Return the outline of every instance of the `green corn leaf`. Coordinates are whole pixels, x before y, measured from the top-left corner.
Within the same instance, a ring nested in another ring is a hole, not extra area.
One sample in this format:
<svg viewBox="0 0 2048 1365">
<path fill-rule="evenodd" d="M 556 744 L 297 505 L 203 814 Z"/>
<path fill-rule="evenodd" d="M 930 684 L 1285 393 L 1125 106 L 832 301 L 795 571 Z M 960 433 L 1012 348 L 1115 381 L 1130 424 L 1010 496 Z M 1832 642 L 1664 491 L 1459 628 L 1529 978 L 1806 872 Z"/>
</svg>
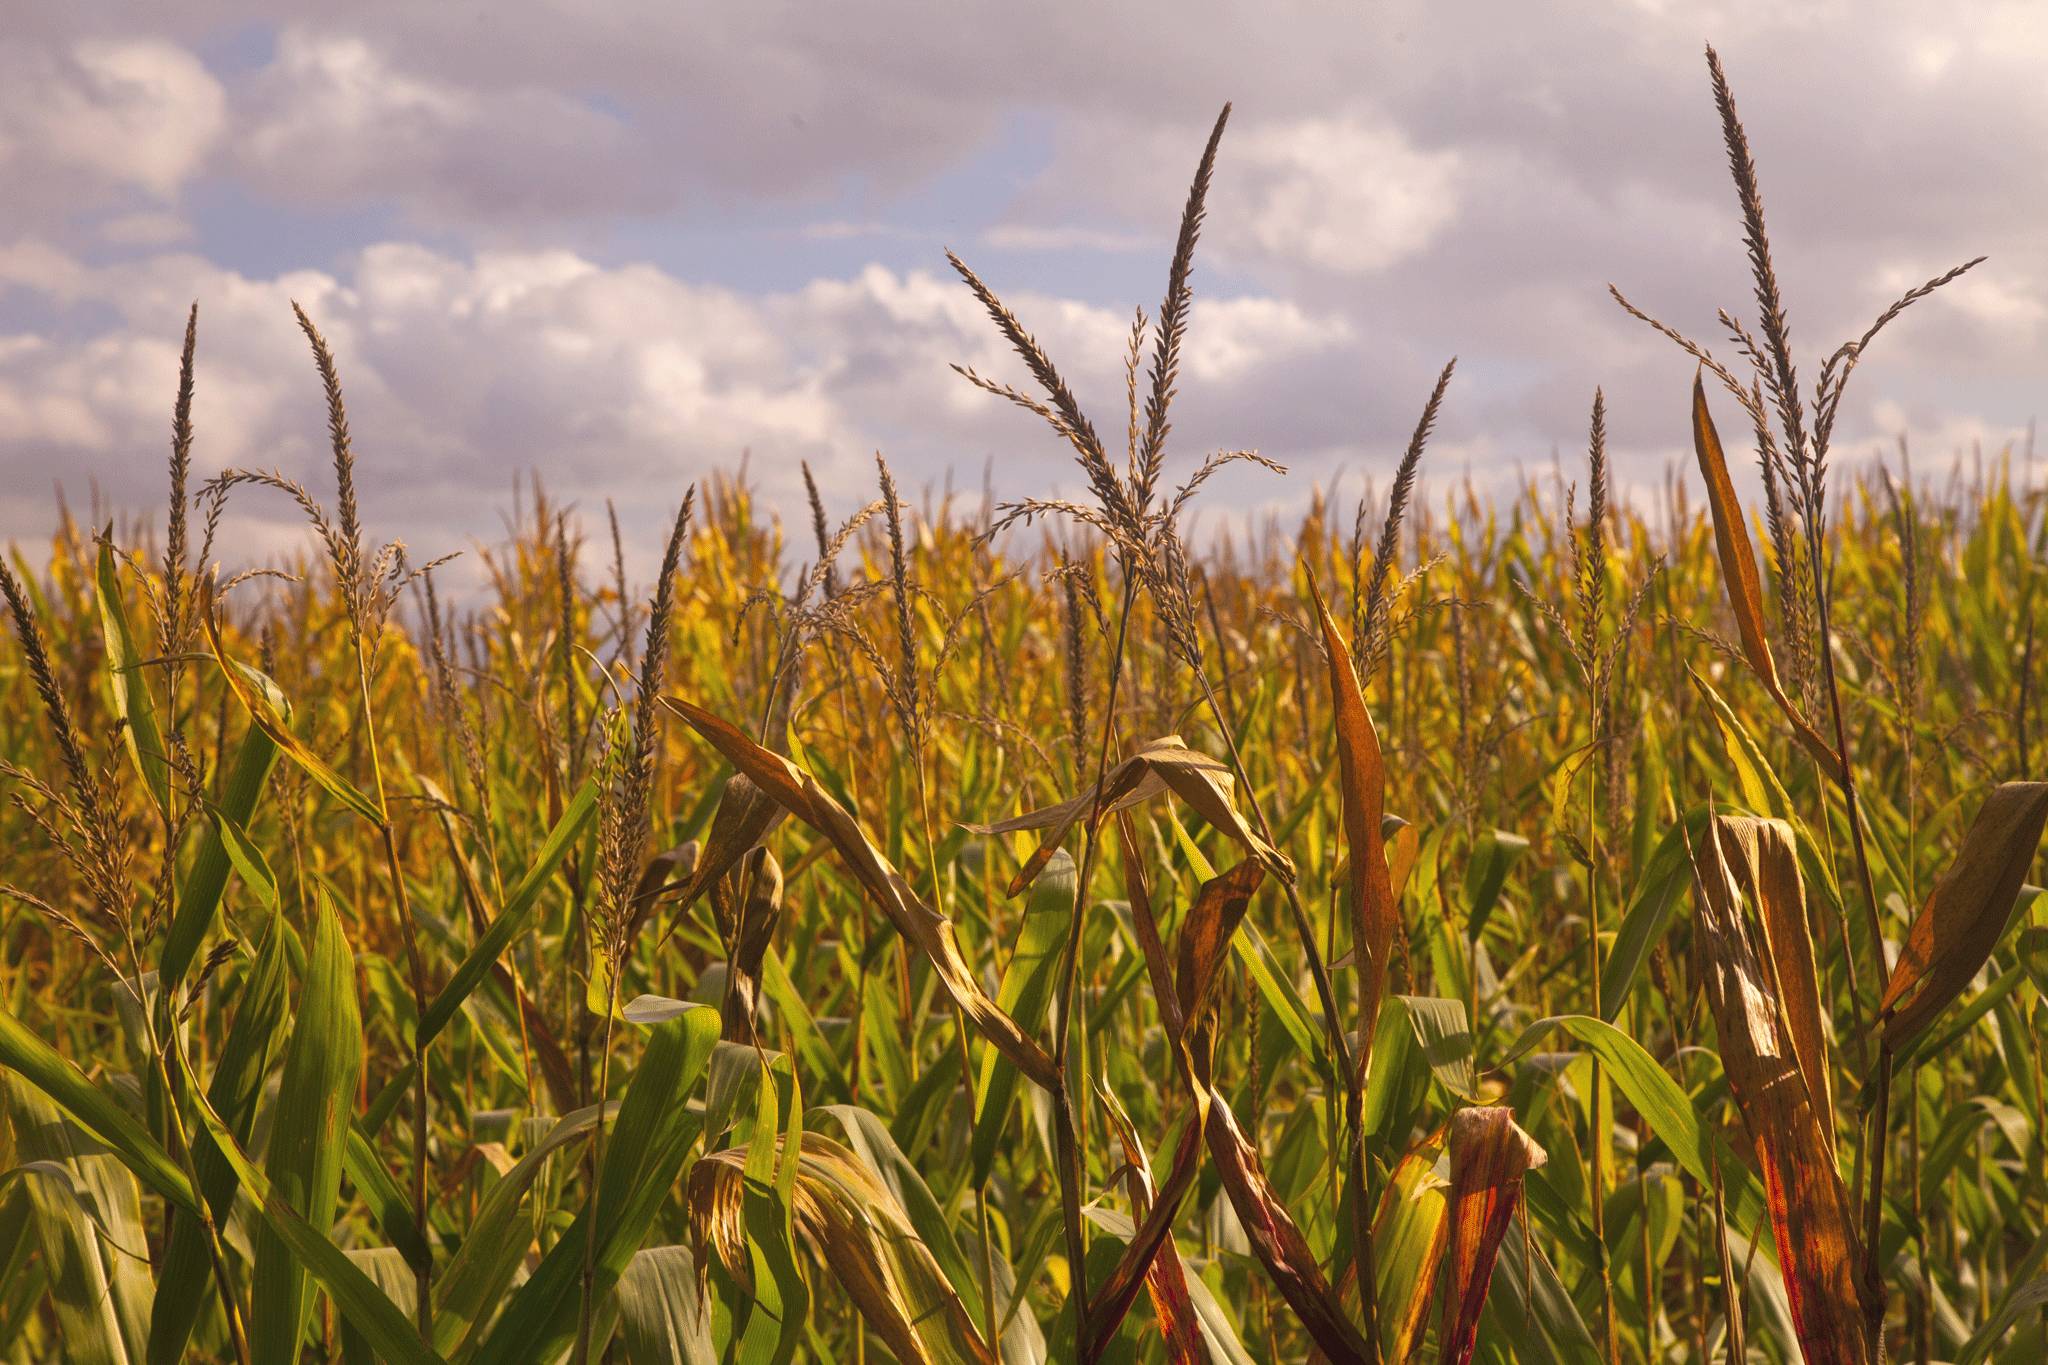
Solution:
<svg viewBox="0 0 2048 1365">
<path fill-rule="evenodd" d="M 423 1051 L 456 1015 L 465 999 L 485 980 L 493 964 L 525 926 L 555 870 L 582 835 L 595 813 L 596 789 L 593 779 L 581 785 L 502 909 L 428 1007 L 418 1029 L 419 1046 Z M 410 1061 L 380 1091 L 361 1123 L 365 1135 L 374 1139 L 412 1083 L 414 1073 Z"/>
<path fill-rule="evenodd" d="M 629 1261 L 615 1291 L 620 1317 L 620 1333 L 629 1365 L 718 1365 L 719 1355 L 713 1336 L 710 1310 L 700 1297 L 694 1255 L 687 1246 L 674 1245 L 640 1250 Z"/>
<path fill-rule="evenodd" d="M 403 1312 L 321 1229 L 314 1227 L 270 1182 L 269 1177 L 252 1161 L 212 1107 L 202 1099 L 196 1105 L 199 1117 L 259 1210 L 263 1231 L 275 1236 L 312 1278 L 325 1288 L 339 1310 L 388 1365 L 446 1365 L 441 1356 L 425 1345 Z M 283 1358 L 258 1356 L 262 1360 Z"/>
<path fill-rule="evenodd" d="M 196 1196 L 184 1172 L 140 1122 L 11 1014 L 0 1010 L 0 1062 L 56 1104 L 75 1123 L 106 1145 L 145 1185 L 187 1211 L 197 1212 Z"/>
<path fill-rule="evenodd" d="M 100 1365 L 125 1365 L 140 1358 L 146 1331 L 149 1282 L 145 1243 L 133 1177 L 111 1158 L 93 1154 L 93 1141 L 65 1119 L 56 1106 L 32 1087 L 9 1082 L 5 1096 L 19 1154 L 28 1161 L 8 1172 L 5 1181 L 24 1185 L 49 1279 L 49 1292 L 68 1359 Z"/>
<path fill-rule="evenodd" d="M 315 912 L 316 924 L 300 994 L 294 1002 L 294 1023 L 285 1054 L 266 1163 L 268 1198 L 287 1207 L 315 1231 L 329 1226 L 335 1215 L 348 1137 L 348 1110 L 362 1064 L 363 1033 L 357 1007 L 354 961 L 337 916 L 323 898 Z M 283 1365 L 295 1363 L 313 1303 L 313 1284 L 299 1246 L 272 1222 L 258 1235 L 251 1284 L 250 1346 L 258 1359 Z"/>
<path fill-rule="evenodd" d="M 596 1124 L 600 1109 L 594 1104 L 558 1120 L 495 1183 L 479 1205 L 461 1245 L 435 1284 L 434 1345 L 445 1353 L 466 1342 L 473 1328 L 485 1322 L 512 1282 L 532 1236 L 531 1220 L 521 1214 L 526 1196 L 543 1173 L 547 1160 L 560 1150 L 587 1137 Z M 615 1101 L 606 1106 L 608 1118 L 615 1116 L 618 1106 Z"/>
<path fill-rule="evenodd" d="M 1473 1067 L 1473 1039 L 1463 1002 L 1435 997 L 1397 996 L 1396 1000 L 1431 1071 L 1454 1097 L 1469 1102 L 1477 1101 L 1477 1087 Z"/>
<path fill-rule="evenodd" d="M 1467 918 L 1467 936 L 1475 939 L 1482 934 L 1487 920 L 1498 903 L 1508 875 L 1530 846 L 1528 838 L 1505 830 L 1495 829 L 1483 832 L 1477 839 L 1467 864 L 1463 891 Z"/>
<path fill-rule="evenodd" d="M 716 1008 L 688 1006 L 654 1023 L 613 1125 L 606 1134 L 595 1208 L 586 1206 L 567 1227 L 528 1280 L 514 1294 L 473 1357 L 477 1361 L 551 1358 L 570 1344 L 576 1329 L 583 1256 L 591 1218 L 596 1218 L 595 1294 L 609 1294 L 670 1193 L 702 1123 L 684 1104 L 703 1075 L 720 1027 Z M 647 1017 L 637 1000 L 625 1010 L 628 1018 Z"/>
<path fill-rule="evenodd" d="M 100 539 L 96 567 L 96 586 L 109 685 L 115 714 L 121 718 L 123 743 L 161 817 L 171 810 L 170 771 L 166 748 L 158 725 L 153 697 L 142 670 L 144 659 L 133 637 L 120 591 L 114 549 L 110 539 Z"/>
<path fill-rule="evenodd" d="M 1055 852 L 1032 886 L 1011 959 L 1002 976 L 996 1004 L 1029 1033 L 1040 1029 L 1050 1008 L 1064 944 L 1072 922 L 1077 871 L 1072 856 L 1062 849 Z M 972 1177 L 977 1186 L 988 1180 L 1022 1074 L 994 1048 L 984 1048 L 976 1094 L 977 1117 L 971 1142 Z"/>
<path fill-rule="evenodd" d="M 1634 894 L 1622 918 L 1601 973 L 1602 1017 L 1611 1023 L 1621 1009 L 1691 886 L 1692 867 L 1688 851 L 1688 838 L 1696 845 L 1703 837 L 1711 813 L 1703 807 L 1687 813 L 1660 838 L 1638 878 Z"/>
<path fill-rule="evenodd" d="M 1570 1035 L 1605 1064 L 1611 1079 L 1669 1149 L 1680 1165 L 1705 1187 L 1711 1188 L 1717 1159 L 1732 1218 L 1742 1228 L 1756 1227 L 1764 1212 L 1764 1193 L 1758 1180 L 1704 1119 L 1687 1095 L 1640 1044 L 1610 1024 L 1589 1016 L 1571 1015 L 1541 1019 L 1527 1026 L 1506 1052 L 1499 1066 L 1504 1068 L 1533 1049 L 1555 1031 Z"/>
<path fill-rule="evenodd" d="M 220 826 L 211 823 L 187 874 L 159 961 L 159 974 L 166 999 L 175 993 L 212 924 L 233 863 Z M 246 830 L 279 752 L 268 734 L 253 725 L 244 737 L 215 810 L 216 818 Z M 281 696 L 275 696 L 273 704 L 281 704 Z"/>
<path fill-rule="evenodd" d="M 288 1001 L 284 922 L 274 916 L 253 964 L 237 995 L 236 1012 L 207 1090 L 208 1101 L 239 1141 L 248 1142 L 265 1073 L 285 1033 Z M 196 1217 L 176 1219 L 159 1273 L 147 1357 L 152 1365 L 174 1365 L 184 1358 L 187 1341 L 211 1287 L 212 1264 L 202 1225 Z M 225 1225 L 238 1185 L 234 1170 L 204 1129 L 194 1134 L 194 1165 L 202 1191 L 218 1225 Z"/>
<path fill-rule="evenodd" d="M 414 1270 L 431 1264 L 431 1249 L 422 1238 L 412 1204 L 358 1125 L 351 1123 L 348 1128 L 342 1159 L 345 1173 L 358 1194 L 369 1207 L 379 1227 L 392 1242 L 392 1247 Z"/>
</svg>

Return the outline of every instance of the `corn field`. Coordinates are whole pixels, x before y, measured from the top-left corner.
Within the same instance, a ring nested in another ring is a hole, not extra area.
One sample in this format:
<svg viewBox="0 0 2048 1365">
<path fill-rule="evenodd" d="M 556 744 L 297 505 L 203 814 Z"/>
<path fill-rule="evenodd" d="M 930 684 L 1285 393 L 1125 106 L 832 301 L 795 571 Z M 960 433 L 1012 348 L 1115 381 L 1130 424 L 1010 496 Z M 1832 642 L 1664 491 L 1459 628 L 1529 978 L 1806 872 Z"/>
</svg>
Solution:
<svg viewBox="0 0 2048 1365">
<path fill-rule="evenodd" d="M 1182 535 L 1211 472 L 1261 455 L 1187 452 L 1171 432 L 1208 182 L 1228 162 L 1227 107 L 1199 160 L 1157 314 L 1137 314 L 1115 409 L 1090 414 L 991 283 L 952 260 L 1018 363 L 961 377 L 1079 462 L 1084 501 L 907 496 L 881 460 L 865 504 L 768 508 L 742 477 L 678 474 L 664 559 L 635 563 L 613 519 L 524 487 L 504 538 L 463 549 L 476 591 L 362 523 L 346 373 L 308 315 L 307 421 L 329 425 L 333 481 L 314 490 L 260 469 L 196 476 L 190 406 L 206 357 L 195 307 L 174 391 L 166 514 L 58 530 L 0 562 L 13 643 L 1 648 L 0 1351 L 8 1361 L 937 1362 L 2038 1362 L 2048 1357 L 2048 905 L 2032 880 L 2048 805 L 2033 684 L 2048 493 L 2016 450 L 1917 475 L 1903 456 L 1836 463 L 1834 417 L 1865 347 L 1968 264 L 1906 295 L 1838 350 L 1793 347 L 1747 135 L 1709 54 L 1755 295 L 1703 344 L 1616 294 L 1652 346 L 1683 350 L 1659 404 L 1696 459 L 1642 498 L 1611 492 L 1601 396 L 1591 394 L 1583 463 L 1491 498 L 1428 472 L 1431 427 L 1462 390 L 1446 365 L 1391 482 L 1351 508 L 1317 496 L 1302 520 Z M 221 519 L 241 506 L 304 516 L 300 558 L 230 576 Z"/>
</svg>

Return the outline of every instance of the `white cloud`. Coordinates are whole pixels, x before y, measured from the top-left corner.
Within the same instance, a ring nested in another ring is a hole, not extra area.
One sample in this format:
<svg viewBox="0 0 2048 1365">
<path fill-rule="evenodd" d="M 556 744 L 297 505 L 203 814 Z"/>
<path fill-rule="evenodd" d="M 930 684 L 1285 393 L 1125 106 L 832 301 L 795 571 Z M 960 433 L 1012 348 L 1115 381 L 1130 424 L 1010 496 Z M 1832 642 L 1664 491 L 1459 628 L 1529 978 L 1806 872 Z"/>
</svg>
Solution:
<svg viewBox="0 0 2048 1365">
<path fill-rule="evenodd" d="M 866 497 L 877 446 L 920 481 L 949 464 L 966 471 L 1002 453 L 1001 493 L 1037 492 L 1073 477 L 1063 447 L 1028 418 L 974 390 L 947 368 L 958 360 L 1010 378 L 1019 367 L 970 295 L 953 280 L 876 268 L 759 298 L 681 281 L 650 266 L 603 267 L 573 253 L 486 251 L 464 258 L 405 243 L 366 249 L 348 271 L 251 278 L 175 254 L 95 268 L 42 244 L 0 250 L 0 279 L 30 290 L 55 280 L 46 302 L 85 316 L 108 311 L 117 321 L 81 343 L 27 333 L 0 339 L 0 474 L 16 487 L 36 487 L 57 469 L 73 484 L 92 479 L 119 503 L 145 509 L 157 501 L 185 298 L 200 296 L 196 460 L 204 473 L 230 465 L 276 465 L 318 489 L 328 481 L 319 390 L 287 306 L 295 297 L 318 322 L 336 353 L 349 406 L 367 516 L 427 552 L 493 532 L 492 504 L 526 468 L 537 468 L 559 495 L 591 506 L 615 495 L 631 523 L 656 515 L 692 480 L 732 464 L 745 449 L 773 506 L 796 506 L 798 460 L 811 460 L 838 504 Z M 1243 409 L 1278 367 L 1325 364 L 1355 340 L 1346 325 L 1255 295 L 1201 303 L 1186 365 L 1186 383 L 1201 390 L 1187 438 L 1206 440 L 1217 413 Z M 1022 292 L 1011 301 L 1087 394 L 1108 404 L 1097 412 L 1105 431 L 1121 430 L 1123 316 L 1073 300 Z M 8 532 L 33 532 L 49 513 L 8 508 Z M 252 493 L 246 503 L 268 522 L 292 514 Z M 1247 432 L 1224 432 L 1211 445 L 1245 445 Z"/>
<path fill-rule="evenodd" d="M 219 83 L 190 53 L 173 44 L 152 39 L 82 39 L 61 47 L 38 47 L 18 42 L 0 45 L 0 172 L 6 175 L 13 195 L 25 194 L 47 203 L 59 194 L 73 201 L 119 189 L 138 190 L 161 201 L 173 197 L 215 146 L 224 124 L 225 94 Z"/>
<path fill-rule="evenodd" d="M 2017 429 L 2031 413 L 2048 358 L 2048 278 L 2034 264 L 2048 207 L 2048 104 L 2031 95 L 2048 52 L 2048 18 L 2024 0 L 1972 0 L 1958 13 L 1899 0 L 1776 7 L 1435 5 L 1394 0 L 1371 21 L 1313 0 L 1248 7 L 1190 0 L 1164 28 L 1142 7 L 960 5 L 941 14 L 894 0 L 835 7 L 502 4 L 489 26 L 456 8 L 374 0 L 298 20 L 210 71 L 191 55 L 276 22 L 252 0 L 170 1 L 150 8 L 30 7 L 0 46 L 0 166 L 19 196 L 0 256 L 0 466 L 15 487 L 43 487 L 54 467 L 152 487 L 171 379 L 167 350 L 189 298 L 204 299 L 202 387 L 211 457 L 319 464 L 318 413 L 282 298 L 313 305 L 341 349 L 368 461 L 382 461 L 397 514 L 476 529 L 475 496 L 535 463 L 587 493 L 666 486 L 750 447 L 771 484 L 807 454 L 854 491 L 878 442 L 910 481 L 993 457 L 1019 490 L 1071 475 L 1056 444 L 946 371 L 956 359 L 1014 378 L 1017 364 L 954 281 L 905 267 L 913 243 L 964 242 L 999 253 L 991 278 L 1051 349 L 1106 431 L 1120 431 L 1126 298 L 1153 305 L 1188 174 L 1218 103 L 1236 100 L 1210 206 L 1175 454 L 1254 444 L 1316 475 L 1390 464 L 1442 359 L 1463 355 L 1438 451 L 1503 464 L 1577 446 L 1593 385 L 1606 384 L 1620 477 L 1680 444 L 1689 362 L 1611 307 L 1605 281 L 1708 341 L 1719 304 L 1746 311 L 1748 286 L 1698 41 L 1720 45 L 1755 143 L 1805 372 L 1906 286 L 1981 250 L 1990 264 L 1895 325 L 1859 372 L 1840 440 L 1871 441 L 1901 417 L 1932 432 Z M 193 188 L 226 189 L 319 230 L 252 247 L 211 218 Z M 628 263 L 655 250 L 667 271 Z"/>
<path fill-rule="evenodd" d="M 1225 243 L 1344 275 L 1368 274 L 1394 267 L 1428 245 L 1459 211 L 1459 155 L 1418 149 L 1396 130 L 1351 120 L 1310 119 L 1283 126 L 1258 127 L 1232 144 L 1233 173 L 1246 183 L 1242 196 L 1260 207 L 1252 220 L 1222 223 L 1219 234 Z"/>
<path fill-rule="evenodd" d="M 364 199 L 396 197 L 413 216 L 437 223 L 543 222 L 600 212 L 641 210 L 665 201 L 674 193 L 645 175 L 646 150 L 627 123 L 564 90 L 531 83 L 485 88 L 416 71 L 403 59 L 417 54 L 353 36 L 290 27 L 280 36 L 275 56 L 237 96 L 236 168 L 262 191 L 298 203 L 340 207 Z"/>
</svg>

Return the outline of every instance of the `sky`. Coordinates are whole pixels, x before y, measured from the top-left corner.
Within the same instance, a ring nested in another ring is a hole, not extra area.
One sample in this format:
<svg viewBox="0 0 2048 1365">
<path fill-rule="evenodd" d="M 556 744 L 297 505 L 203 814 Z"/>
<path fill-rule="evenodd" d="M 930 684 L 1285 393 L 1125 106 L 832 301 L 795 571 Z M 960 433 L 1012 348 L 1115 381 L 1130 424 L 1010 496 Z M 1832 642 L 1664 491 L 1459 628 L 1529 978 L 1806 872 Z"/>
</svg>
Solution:
<svg viewBox="0 0 2048 1365">
<path fill-rule="evenodd" d="M 1068 374 L 1100 430 L 1122 431 L 1122 350 L 1134 306 L 1157 310 L 1186 185 L 1219 107 L 1234 102 L 1209 204 L 1170 464 L 1190 470 L 1211 450 L 1254 448 L 1290 467 L 1284 478 L 1247 466 L 1216 486 L 1210 517 L 1288 512 L 1321 486 L 1345 497 L 1391 471 L 1440 366 L 1460 360 L 1427 470 L 1493 486 L 1580 456 L 1593 389 L 1604 385 L 1617 478 L 1650 487 L 1686 452 L 1690 361 L 1614 307 L 1606 284 L 1711 344 L 1717 307 L 1755 316 L 1702 48 L 1720 49 L 1757 155 L 1793 333 L 1806 373 L 1907 287 L 1981 253 L 1989 262 L 1897 323 L 1864 361 L 1837 430 L 1838 462 L 1872 457 L 1907 436 L 1921 461 L 2025 443 L 2048 376 L 2048 10 L 2033 3 L 1204 3 L 573 3 L 557 0 L 299 6 L 236 0 L 18 8 L 0 44 L 0 540 L 46 535 L 60 485 L 73 506 L 160 507 L 184 310 L 200 304 L 196 468 L 275 467 L 323 492 L 329 479 L 320 389 L 288 307 L 302 303 L 334 346 L 352 417 L 366 526 L 426 557 L 500 535 L 515 481 L 531 471 L 597 526 L 611 497 L 640 555 L 688 484 L 741 460 L 773 509 L 802 521 L 801 460 L 840 512 L 871 498 L 877 449 L 910 489 L 991 487 L 997 498 L 1079 491 L 1070 455 L 1046 429 L 964 384 L 951 362 L 1022 383 L 1025 375 L 945 264 L 954 249 L 1008 301 Z M 235 544 L 276 554 L 305 541 L 289 504 L 241 493 Z"/>
</svg>

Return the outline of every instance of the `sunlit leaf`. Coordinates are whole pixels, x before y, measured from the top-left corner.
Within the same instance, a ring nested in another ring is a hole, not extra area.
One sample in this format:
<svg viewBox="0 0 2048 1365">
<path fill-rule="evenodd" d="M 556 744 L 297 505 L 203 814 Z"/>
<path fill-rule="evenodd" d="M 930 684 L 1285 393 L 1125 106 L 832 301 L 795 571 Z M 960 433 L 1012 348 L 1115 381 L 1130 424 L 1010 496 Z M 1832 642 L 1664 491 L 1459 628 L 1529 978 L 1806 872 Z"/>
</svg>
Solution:
<svg viewBox="0 0 2048 1365">
<path fill-rule="evenodd" d="M 1909 930 L 1879 1005 L 1884 1047 L 1896 1054 L 1966 989 L 1990 957 L 2010 923 L 2018 895 L 2036 855 L 2048 813 L 2048 783 L 2010 782 L 1996 788 L 1981 806 L 1951 867 L 1935 884 Z"/>
</svg>

